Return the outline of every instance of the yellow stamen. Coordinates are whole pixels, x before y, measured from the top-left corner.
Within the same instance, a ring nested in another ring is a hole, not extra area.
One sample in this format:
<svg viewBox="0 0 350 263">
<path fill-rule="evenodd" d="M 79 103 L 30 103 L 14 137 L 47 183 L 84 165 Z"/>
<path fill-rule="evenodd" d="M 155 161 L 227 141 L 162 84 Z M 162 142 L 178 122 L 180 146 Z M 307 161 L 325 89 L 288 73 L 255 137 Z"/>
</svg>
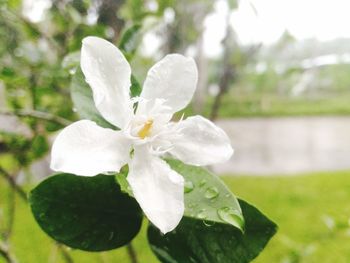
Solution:
<svg viewBox="0 0 350 263">
<path fill-rule="evenodd" d="M 153 120 L 147 120 L 142 128 L 142 129 L 139 130 L 138 135 L 141 139 L 143 139 L 148 136 L 150 135 L 151 129 L 153 124 Z"/>
</svg>

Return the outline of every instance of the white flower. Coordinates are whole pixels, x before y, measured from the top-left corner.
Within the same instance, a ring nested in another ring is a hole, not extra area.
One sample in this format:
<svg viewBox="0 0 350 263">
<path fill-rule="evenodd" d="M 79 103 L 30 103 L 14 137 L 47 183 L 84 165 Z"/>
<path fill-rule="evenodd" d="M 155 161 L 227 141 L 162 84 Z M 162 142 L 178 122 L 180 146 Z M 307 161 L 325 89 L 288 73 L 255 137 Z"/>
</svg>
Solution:
<svg viewBox="0 0 350 263">
<path fill-rule="evenodd" d="M 190 101 L 195 91 L 197 80 L 197 69 L 194 60 L 177 54 L 168 55 L 150 69 L 146 78 L 141 95 L 135 100 L 130 100 L 130 87 L 131 69 L 121 51 L 108 41 L 95 37 L 88 37 L 83 40 L 81 55 L 81 68 L 93 92 L 93 96 L 96 107 L 104 118 L 122 130 L 117 131 L 100 127 L 94 122 L 87 120 L 78 121 L 64 128 L 56 139 L 52 149 L 51 168 L 56 171 L 66 172 L 79 175 L 90 176 L 108 172 L 118 172 L 124 164 L 129 164 L 129 173 L 127 179 L 132 189 L 133 194 L 143 210 L 148 219 L 164 233 L 171 231 L 179 224 L 184 212 L 184 178 L 176 172 L 161 158 L 164 154 L 168 154 L 188 164 L 197 165 L 209 165 L 228 160 L 233 152 L 229 139 L 224 131 L 208 120 L 200 116 L 193 116 L 175 123 L 170 121 L 174 113 L 184 108 Z M 138 101 L 138 107 L 134 114 L 134 102 Z"/>
</svg>

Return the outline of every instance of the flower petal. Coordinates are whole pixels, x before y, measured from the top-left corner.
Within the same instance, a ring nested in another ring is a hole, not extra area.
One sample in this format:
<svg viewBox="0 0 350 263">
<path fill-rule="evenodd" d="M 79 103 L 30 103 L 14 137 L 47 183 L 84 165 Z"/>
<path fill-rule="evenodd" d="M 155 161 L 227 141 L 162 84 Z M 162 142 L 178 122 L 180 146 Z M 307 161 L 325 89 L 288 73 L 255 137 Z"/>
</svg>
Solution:
<svg viewBox="0 0 350 263">
<path fill-rule="evenodd" d="M 130 66 L 121 51 L 111 43 L 103 39 L 96 37 L 85 37 L 83 41 L 81 53 L 81 68 L 85 76 L 87 82 L 92 89 L 96 107 L 105 119 L 118 127 L 123 127 L 129 119 L 132 112 L 132 106 L 129 93 L 131 72 Z"/>
<path fill-rule="evenodd" d="M 199 116 L 188 117 L 186 120 L 180 122 L 177 127 L 182 135 L 180 136 L 176 136 L 173 142 L 173 147 L 170 151 L 171 154 L 178 159 L 188 164 L 196 165 L 200 166 L 205 165 L 209 165 L 226 161 L 232 156 L 233 152 L 230 142 L 230 140 L 227 135 L 223 130 L 207 119 Z"/>
<path fill-rule="evenodd" d="M 51 162 L 51 169 L 58 171 L 80 175 L 91 176 L 108 171 L 118 172 L 122 166 L 128 162 L 130 150 L 130 141 L 125 138 L 121 132 L 99 127 L 96 123 L 88 120 L 81 120 L 70 125 L 63 129 L 57 137 L 52 147 Z"/>
<path fill-rule="evenodd" d="M 145 99 L 150 100 L 161 99 L 165 99 L 165 105 L 170 107 L 169 113 L 174 113 L 186 107 L 192 98 L 196 88 L 198 78 L 198 74 L 196 64 L 192 58 L 188 58 L 178 54 L 172 54 L 167 56 L 153 66 L 149 71 L 146 78 L 142 92 L 140 96 Z"/>
<path fill-rule="evenodd" d="M 184 212 L 184 181 L 183 177 L 170 168 L 168 164 L 159 158 L 148 153 L 145 147 L 135 148 L 134 156 L 129 166 L 129 172 L 127 179 L 132 189 L 134 196 L 140 205 L 148 219 L 164 233 L 171 231 L 179 224 Z"/>
</svg>

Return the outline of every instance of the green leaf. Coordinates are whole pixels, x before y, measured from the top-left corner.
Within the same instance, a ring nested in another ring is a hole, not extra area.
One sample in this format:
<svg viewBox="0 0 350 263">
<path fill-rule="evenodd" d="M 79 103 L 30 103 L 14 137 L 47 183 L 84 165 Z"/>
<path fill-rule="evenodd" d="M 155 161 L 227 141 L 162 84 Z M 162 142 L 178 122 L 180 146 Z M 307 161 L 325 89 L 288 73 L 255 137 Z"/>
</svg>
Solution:
<svg viewBox="0 0 350 263">
<path fill-rule="evenodd" d="M 129 60 L 132 58 L 136 51 L 140 41 L 140 36 L 139 31 L 140 33 L 141 25 L 139 24 L 135 24 L 127 29 L 122 35 L 119 42 L 119 47 L 128 59 Z"/>
<path fill-rule="evenodd" d="M 120 247 L 130 242 L 140 230 L 142 219 L 142 212 L 136 201 L 128 195 L 121 192 L 119 185 L 116 182 L 114 176 L 100 175 L 92 177 L 84 177 L 68 174 L 57 174 L 47 179 L 41 183 L 31 192 L 29 200 L 33 215 L 40 226 L 46 233 L 54 239 L 70 247 L 88 251 L 102 251 L 109 250 Z"/>
<path fill-rule="evenodd" d="M 116 182 L 119 184 L 121 191 L 127 194 L 132 197 L 134 197 L 130 186 L 127 180 L 127 176 L 129 171 L 129 169 L 128 165 L 124 165 L 121 169 L 120 172 L 115 175 Z"/>
<path fill-rule="evenodd" d="M 99 112 L 95 106 L 93 98 L 92 90 L 86 82 L 83 74 L 80 68 L 81 67 L 77 67 L 74 75 L 72 79 L 70 87 L 71 95 L 75 110 L 79 113 L 80 118 L 92 120 L 102 127 L 116 129 L 116 127 L 104 119 Z M 131 83 L 130 92 L 132 97 L 139 96 L 141 92 L 141 87 L 139 83 L 135 77 L 131 74 Z"/>
<path fill-rule="evenodd" d="M 244 234 L 232 226 L 219 223 L 209 226 L 201 221 L 188 217 L 184 217 L 175 231 L 162 235 L 158 229 L 151 224 L 148 229 L 148 239 L 152 250 L 161 262 L 166 263 L 236 263 L 246 263 L 252 261 L 264 248 L 275 233 L 277 229 L 276 225 L 254 207 L 242 200 L 239 200 L 246 223 L 246 230 Z"/>
<path fill-rule="evenodd" d="M 140 95 L 142 90 L 140 83 L 138 81 L 132 73 L 131 78 L 131 85 L 130 89 L 131 95 L 132 97 L 136 97 Z"/>
<path fill-rule="evenodd" d="M 228 2 L 230 10 L 233 10 L 238 8 L 238 5 L 237 0 L 228 0 Z"/>
<path fill-rule="evenodd" d="M 204 220 L 207 224 L 216 223 L 228 224 L 234 226 L 242 231 L 244 230 L 244 220 L 240 206 L 237 199 L 219 178 L 205 169 L 196 166 L 186 165 L 177 160 L 166 160 L 171 167 L 185 178 L 185 211 L 184 216 L 197 219 Z"/>
<path fill-rule="evenodd" d="M 73 100 L 74 106 L 79 115 L 83 119 L 88 119 L 96 122 L 99 126 L 107 128 L 111 128 L 115 129 L 115 127 L 104 119 L 98 111 L 95 106 L 93 99 L 92 90 L 86 82 L 83 74 L 79 66 L 74 76 L 73 76 L 70 88 L 72 100 Z"/>
<path fill-rule="evenodd" d="M 70 73 L 74 73 L 79 66 L 80 64 L 80 51 L 76 51 L 68 54 L 64 57 L 61 64 L 64 69 L 69 70 Z"/>
</svg>

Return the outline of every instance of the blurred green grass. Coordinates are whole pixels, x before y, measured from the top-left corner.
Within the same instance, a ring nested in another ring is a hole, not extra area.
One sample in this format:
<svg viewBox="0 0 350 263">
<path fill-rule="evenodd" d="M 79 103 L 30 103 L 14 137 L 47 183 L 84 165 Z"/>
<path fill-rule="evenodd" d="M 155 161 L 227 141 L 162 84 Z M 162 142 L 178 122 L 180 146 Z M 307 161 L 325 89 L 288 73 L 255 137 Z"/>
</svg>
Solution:
<svg viewBox="0 0 350 263">
<path fill-rule="evenodd" d="M 314 263 L 318 262 L 327 263 L 343 263 L 350 261 L 350 230 L 349 226 L 350 212 L 350 172 L 336 172 L 332 173 L 316 173 L 290 177 L 275 176 L 271 177 L 223 176 L 224 180 L 233 191 L 239 196 L 255 205 L 279 225 L 279 231 L 263 252 L 254 262 L 259 263 L 294 263 L 301 262 Z M 11 243 L 14 252 L 20 262 L 29 263 L 37 263 L 64 262 L 57 250 L 52 240 L 43 233 L 35 222 L 27 205 L 18 198 L 17 203 L 17 213 Z M 75 262 L 93 263 L 98 262 L 129 262 L 126 251 L 123 247 L 112 252 L 91 253 L 69 250 Z M 149 263 L 157 262 L 147 245 L 145 232 L 146 228 L 145 221 L 141 233 L 133 242 L 140 261 Z M 8 190 L 5 182 L 0 180 L 0 227 L 7 223 L 5 219 Z M 0 257 L 0 263 L 5 262 Z"/>
<path fill-rule="evenodd" d="M 220 109 L 219 109 L 218 114 L 219 118 L 246 117 L 276 117 L 299 116 L 339 116 L 350 115 L 350 94 L 346 93 L 336 96 L 332 95 L 315 97 L 293 97 L 281 96 L 273 94 L 229 94 L 223 97 Z M 207 117 L 210 116 L 211 109 L 213 102 L 213 98 L 209 98 L 205 104 L 201 113 L 203 115 Z M 196 113 L 193 109 L 194 105 L 189 105 L 185 110 L 185 115 L 190 116 Z"/>
</svg>

